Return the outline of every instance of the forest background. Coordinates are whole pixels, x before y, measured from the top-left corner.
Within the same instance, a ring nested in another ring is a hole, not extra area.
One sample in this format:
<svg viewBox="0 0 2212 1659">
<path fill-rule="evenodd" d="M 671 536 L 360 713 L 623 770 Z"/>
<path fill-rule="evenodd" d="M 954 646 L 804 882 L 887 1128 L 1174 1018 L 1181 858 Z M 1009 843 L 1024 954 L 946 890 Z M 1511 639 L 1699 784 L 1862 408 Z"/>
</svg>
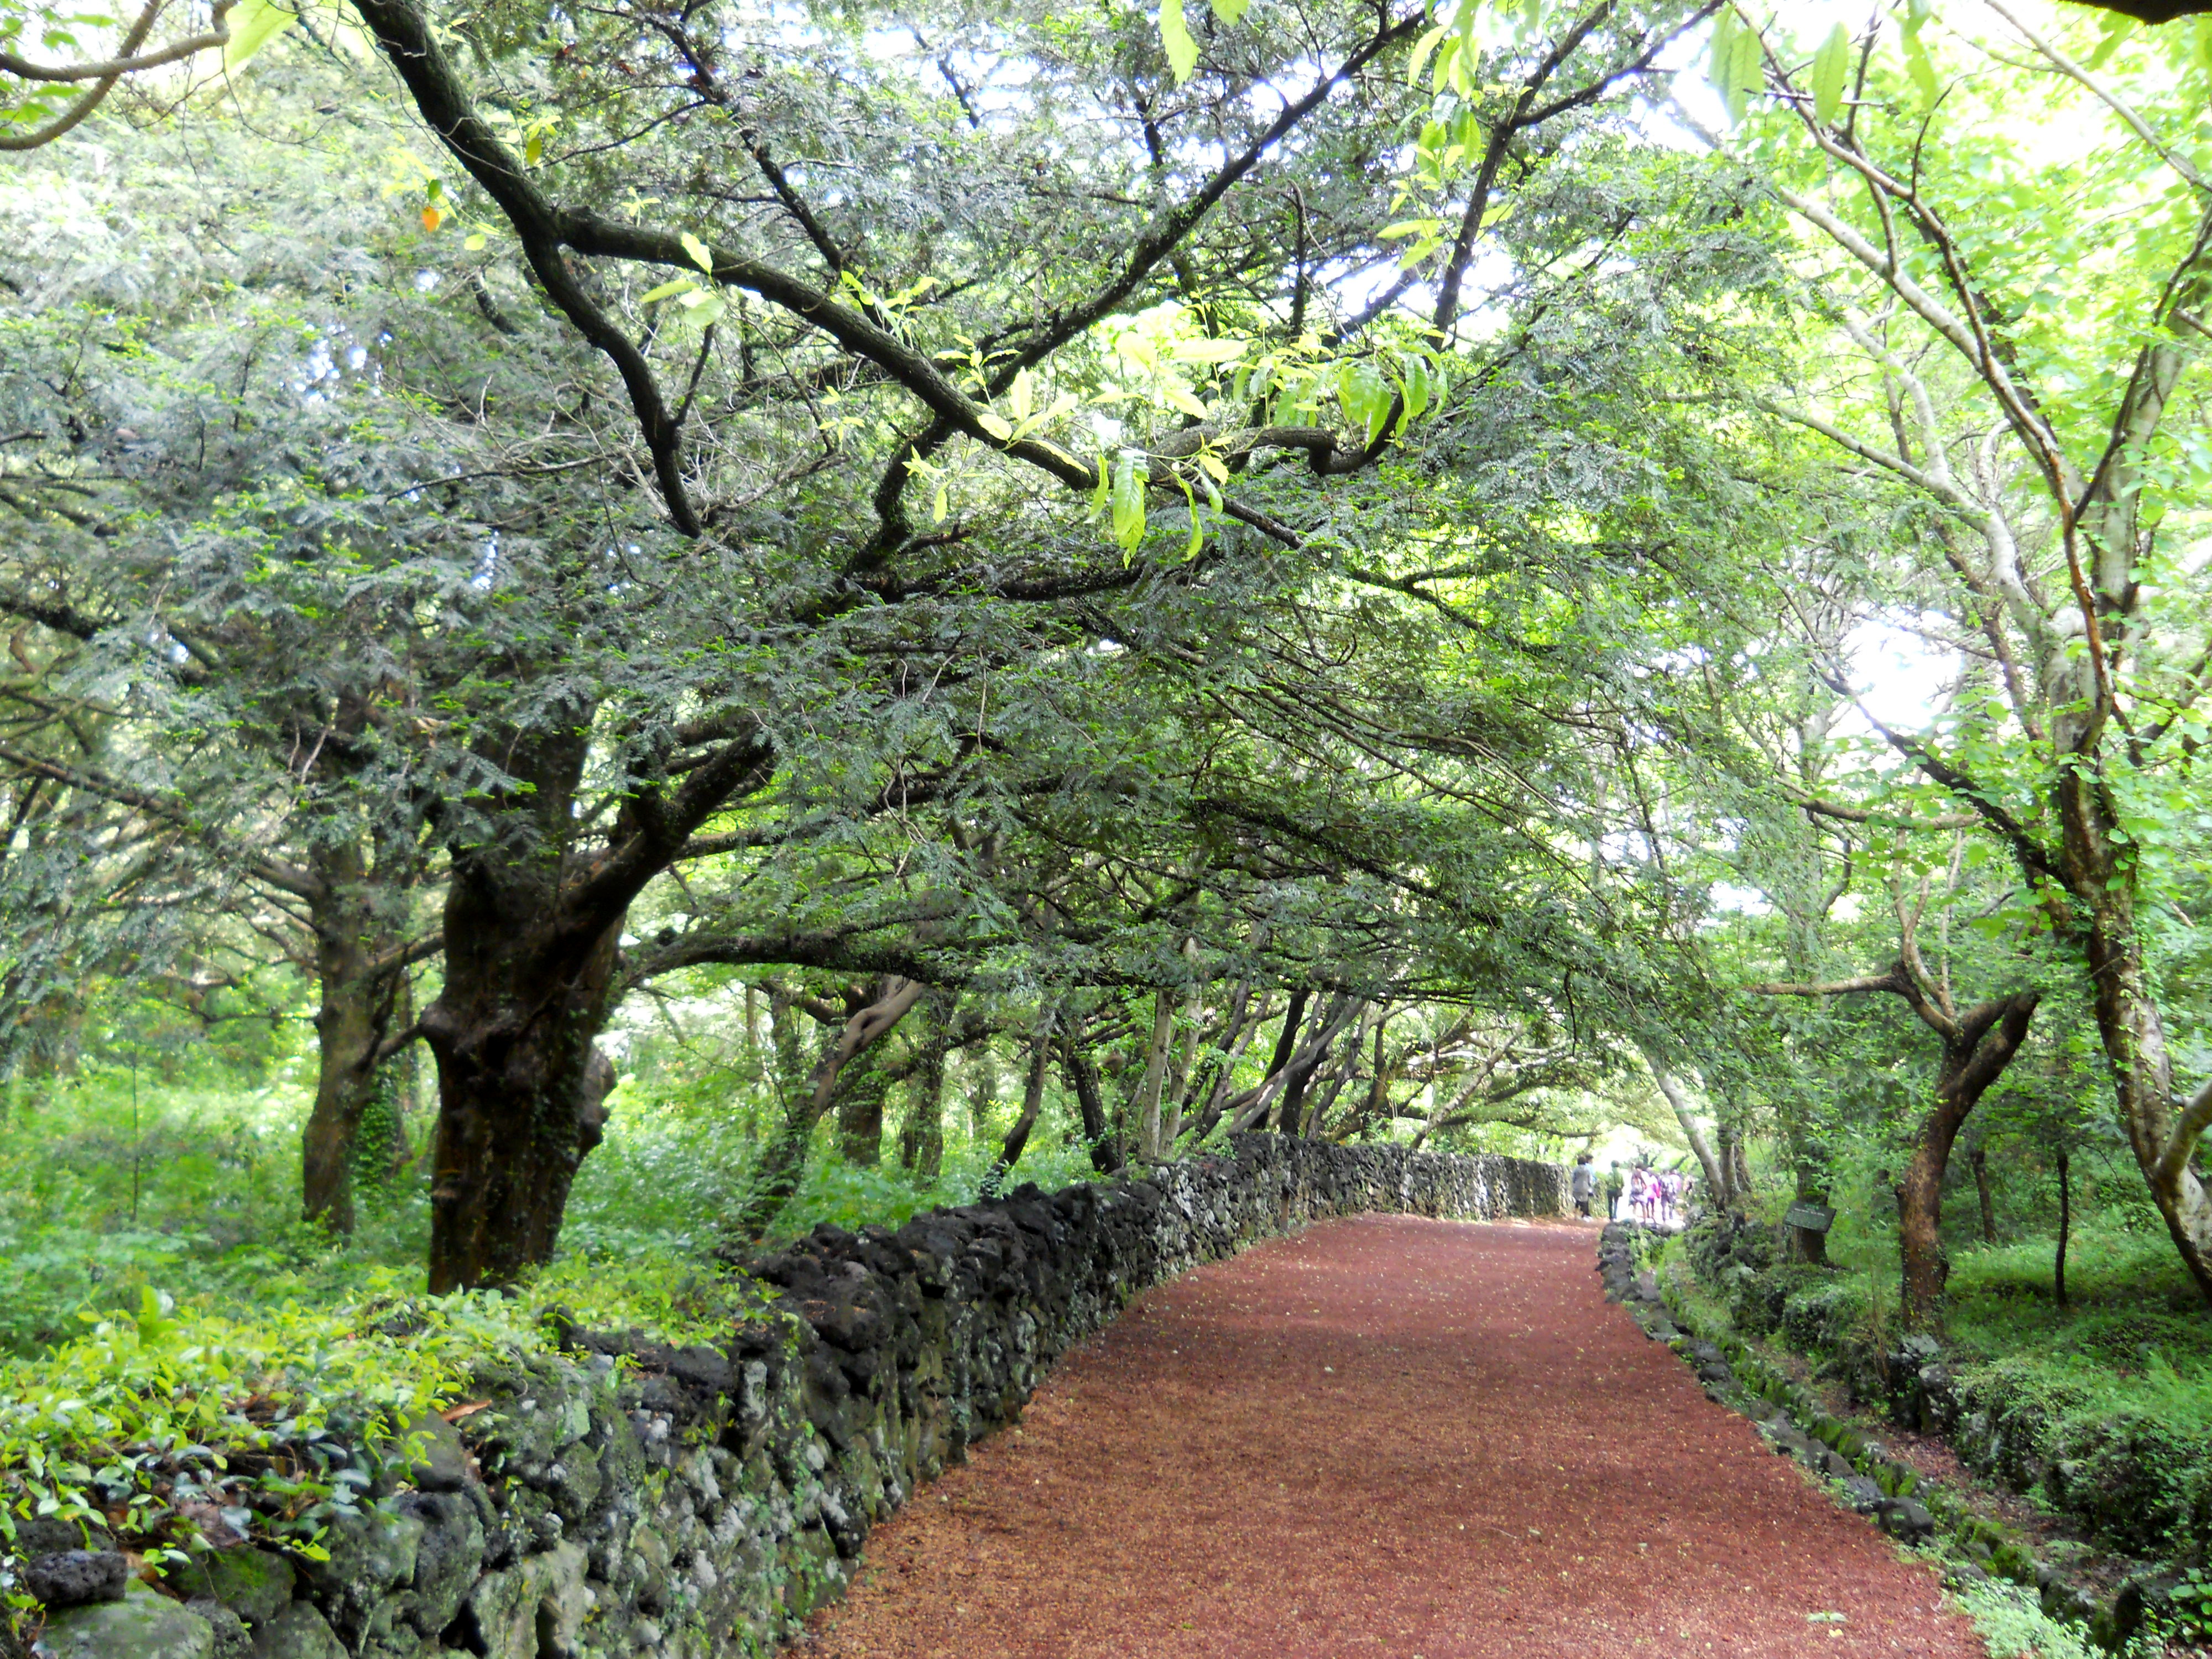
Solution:
<svg viewBox="0 0 2212 1659">
<path fill-rule="evenodd" d="M 64 1385 L 190 1340 L 257 1383 L 400 1297 L 520 1331 L 547 1307 L 685 1327 L 728 1309 L 719 1261 L 777 1236 L 1198 1153 L 1234 1129 L 1560 1156 L 1590 1144 L 1698 1168 L 1708 1201 L 1754 1212 L 1851 1283 L 1869 1328 L 1930 1329 L 2212 1427 L 2212 1214 L 2196 1160 L 2212 1110 L 2212 804 L 2203 783 L 2212 477 L 2199 363 L 2212 278 L 2212 29 L 2060 7 L 1378 6 L 597 6 L 236 3 L 105 20 L 0 9 L 13 122 L 0 186 L 0 884 L 8 1075 L 0 1139 L 0 1340 Z"/>
</svg>

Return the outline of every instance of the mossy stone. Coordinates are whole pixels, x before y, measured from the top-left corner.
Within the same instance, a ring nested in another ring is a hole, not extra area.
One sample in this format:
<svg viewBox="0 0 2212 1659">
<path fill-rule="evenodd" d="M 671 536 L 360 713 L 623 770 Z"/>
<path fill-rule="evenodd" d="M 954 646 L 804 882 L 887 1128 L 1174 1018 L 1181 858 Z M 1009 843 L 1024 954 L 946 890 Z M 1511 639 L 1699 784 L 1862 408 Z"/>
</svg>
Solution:
<svg viewBox="0 0 2212 1659">
<path fill-rule="evenodd" d="M 227 1606 L 249 1624 L 257 1625 L 268 1621 L 293 1600 L 296 1574 L 291 1563 L 281 1556 L 252 1547 L 207 1552 L 194 1557 L 186 1565 L 170 1569 L 171 1581 L 187 1596 L 208 1596 Z"/>
<path fill-rule="evenodd" d="M 70 1607 L 51 1613 L 40 1643 L 40 1654 L 52 1659 L 216 1659 L 216 1633 L 211 1623 L 135 1580 L 123 1600 Z"/>
</svg>

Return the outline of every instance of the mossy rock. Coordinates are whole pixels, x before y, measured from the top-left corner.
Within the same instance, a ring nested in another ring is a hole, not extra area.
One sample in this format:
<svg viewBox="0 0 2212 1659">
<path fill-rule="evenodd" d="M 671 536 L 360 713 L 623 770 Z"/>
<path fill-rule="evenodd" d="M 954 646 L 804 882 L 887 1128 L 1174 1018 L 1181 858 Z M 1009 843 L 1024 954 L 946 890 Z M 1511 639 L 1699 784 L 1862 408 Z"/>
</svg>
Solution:
<svg viewBox="0 0 2212 1659">
<path fill-rule="evenodd" d="M 290 1562 L 281 1556 L 251 1547 L 208 1551 L 194 1556 L 187 1564 L 169 1568 L 168 1581 L 185 1598 L 210 1597 L 230 1608 L 250 1625 L 264 1624 L 293 1599 L 296 1574 Z"/>
<path fill-rule="evenodd" d="M 55 1611 L 50 1615 L 38 1647 L 43 1659 L 216 1659 L 216 1635 L 214 1625 L 135 1579 L 122 1601 L 88 1604 Z"/>
</svg>

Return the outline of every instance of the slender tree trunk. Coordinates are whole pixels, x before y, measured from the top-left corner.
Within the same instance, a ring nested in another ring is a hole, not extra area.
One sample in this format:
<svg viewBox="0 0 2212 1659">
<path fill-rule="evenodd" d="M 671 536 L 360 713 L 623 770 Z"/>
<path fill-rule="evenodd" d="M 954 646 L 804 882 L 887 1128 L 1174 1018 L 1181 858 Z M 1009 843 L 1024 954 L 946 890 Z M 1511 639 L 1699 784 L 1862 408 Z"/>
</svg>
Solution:
<svg viewBox="0 0 2212 1659">
<path fill-rule="evenodd" d="M 1154 1016 L 1136 1101 L 1137 1134 L 1136 1158 L 1142 1162 L 1157 1162 L 1161 1157 L 1161 1097 L 1173 1036 L 1174 1021 L 1177 998 L 1164 987 L 1155 993 Z"/>
<path fill-rule="evenodd" d="M 2066 1308 L 2069 1304 L 2066 1280 L 2066 1266 L 2070 1226 L 2070 1164 L 2069 1154 L 2062 1149 L 2057 1155 L 2060 1205 L 2059 1223 L 2054 1266 L 2055 1299 L 2057 1306 Z"/>
<path fill-rule="evenodd" d="M 1970 1164 L 1977 1190 L 1984 1243 L 1993 1246 L 1997 1241 L 1992 1190 L 1989 1174 L 1986 1146 L 1978 1146 L 1971 1154 Z"/>
<path fill-rule="evenodd" d="M 2127 891 L 2107 890 L 2094 902 L 2087 945 L 2095 1018 L 2113 1076 L 2116 1096 L 2128 1140 L 2182 1261 L 2208 1301 L 2212 1301 L 2212 1201 L 2193 1166 L 2197 1134 L 2178 1133 L 2173 1062 L 2162 1018 L 2149 989 L 2149 977 Z"/>
<path fill-rule="evenodd" d="M 1729 1189 L 1719 1162 L 1693 1114 L 1689 1101 L 1661 1057 L 1656 1047 L 1639 1040 L 1638 1043 L 1656 1084 L 1680 1126 L 1706 1179 L 1708 1191 L 1718 1197 Z"/>
<path fill-rule="evenodd" d="M 851 1014 L 842 1027 L 828 1040 L 802 1087 L 791 1091 L 785 1103 L 783 1121 L 762 1164 L 752 1194 L 733 1222 L 732 1231 L 739 1242 L 752 1242 L 763 1236 L 800 1185 L 814 1129 L 840 1103 L 841 1090 L 861 1086 L 862 1068 L 854 1062 L 890 1034 L 924 994 L 927 988 L 920 981 L 888 975 L 876 988 L 873 1000 Z"/>
<path fill-rule="evenodd" d="M 1077 1101 L 1082 1121 L 1084 1137 L 1096 1170 L 1109 1175 L 1121 1167 L 1121 1160 L 1109 1127 L 1097 1070 L 1072 1032 L 1060 1036 L 1058 1045 L 1064 1075 Z"/>
<path fill-rule="evenodd" d="M 901 1143 L 902 1164 L 927 1181 L 934 1181 L 941 1172 L 944 1140 L 943 1099 L 946 1060 L 951 1042 L 957 994 L 934 989 L 925 995 L 920 1012 L 927 1025 L 920 1038 L 915 1066 L 909 1086 L 909 1105 Z"/>
<path fill-rule="evenodd" d="M 849 1086 L 841 1089 L 836 1115 L 840 1148 L 845 1162 L 857 1167 L 873 1167 L 880 1162 L 889 1080 L 879 1068 L 871 1063 L 856 1068 Z"/>
<path fill-rule="evenodd" d="M 1020 1115 L 1006 1136 L 999 1156 L 984 1179 L 981 1190 L 986 1196 L 996 1194 L 1023 1154 L 1041 1108 L 1052 1049 L 1050 1029 L 1053 1018 L 1048 1011 L 1041 1021 L 1039 1029 L 1032 1039 Z"/>
</svg>

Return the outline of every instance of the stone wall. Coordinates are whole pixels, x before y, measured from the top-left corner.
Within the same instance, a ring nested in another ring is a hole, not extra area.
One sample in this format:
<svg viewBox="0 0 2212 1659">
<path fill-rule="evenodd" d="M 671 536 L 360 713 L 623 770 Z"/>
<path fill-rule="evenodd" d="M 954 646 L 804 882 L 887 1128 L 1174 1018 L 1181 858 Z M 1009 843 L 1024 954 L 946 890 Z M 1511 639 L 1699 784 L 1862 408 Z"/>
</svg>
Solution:
<svg viewBox="0 0 2212 1659">
<path fill-rule="evenodd" d="M 100 1556 L 43 1558 L 50 1584 L 99 1580 L 103 1597 L 52 1611 L 42 1650 L 81 1657 L 425 1659 L 465 1652 L 498 1659 L 766 1653 L 843 1587 L 868 1531 L 981 1437 L 1014 1420 L 1053 1362 L 1146 1286 L 1319 1218 L 1376 1211 L 1470 1218 L 1569 1213 L 1564 1167 L 1496 1157 L 1461 1158 L 1255 1135 L 1234 1137 L 1229 1156 L 1159 1168 L 1144 1179 L 1046 1193 L 1027 1185 L 1000 1199 L 854 1235 L 826 1224 L 792 1248 L 749 1265 L 773 1297 L 772 1311 L 738 1328 L 726 1346 L 672 1349 L 625 1333 L 569 1330 L 562 1353 L 540 1355 L 478 1375 L 485 1410 L 422 1425 L 422 1459 L 396 1478 L 380 1473 L 376 1505 L 331 1537 L 331 1560 L 306 1566 L 246 1547 L 216 1552 L 177 1577 L 186 1601 L 101 1575 Z"/>
</svg>

